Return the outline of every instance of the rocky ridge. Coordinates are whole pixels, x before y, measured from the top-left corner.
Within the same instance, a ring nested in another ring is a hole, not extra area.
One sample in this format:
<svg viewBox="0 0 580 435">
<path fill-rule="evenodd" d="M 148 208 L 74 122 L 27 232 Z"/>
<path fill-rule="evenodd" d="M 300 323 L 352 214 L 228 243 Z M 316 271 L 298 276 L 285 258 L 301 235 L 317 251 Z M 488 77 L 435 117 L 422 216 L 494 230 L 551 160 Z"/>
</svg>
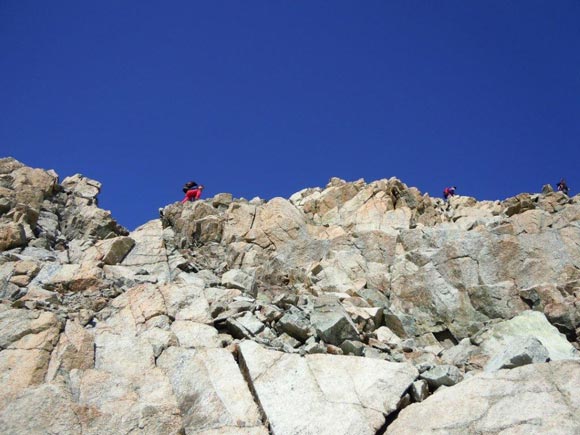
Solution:
<svg viewBox="0 0 580 435">
<path fill-rule="evenodd" d="M 60 181 L 54 172 L 30 168 L 13 159 L 0 159 L 0 300 L 0 424 L 5 433 L 291 434 L 458 433 L 578 433 L 580 396 L 574 387 L 580 380 L 580 196 L 570 198 L 546 186 L 540 194 L 523 194 L 501 201 L 480 201 L 459 195 L 446 203 L 393 179 L 371 182 L 332 179 L 325 188 L 305 189 L 288 198 L 237 200 L 226 194 L 188 204 L 175 203 L 162 209 L 162 216 L 129 233 L 96 204 L 101 184 L 78 174 Z"/>
</svg>

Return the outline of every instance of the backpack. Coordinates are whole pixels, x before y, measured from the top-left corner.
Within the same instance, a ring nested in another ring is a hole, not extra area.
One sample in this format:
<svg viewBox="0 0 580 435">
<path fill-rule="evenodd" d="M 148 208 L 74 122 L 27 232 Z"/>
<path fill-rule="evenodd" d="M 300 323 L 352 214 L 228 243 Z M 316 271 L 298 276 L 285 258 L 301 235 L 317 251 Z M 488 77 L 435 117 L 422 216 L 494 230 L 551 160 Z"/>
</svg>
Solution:
<svg viewBox="0 0 580 435">
<path fill-rule="evenodd" d="M 185 194 L 188 190 L 190 190 L 194 189 L 198 187 L 197 183 L 193 181 L 190 181 L 186 183 L 182 189 L 182 190 Z"/>
</svg>

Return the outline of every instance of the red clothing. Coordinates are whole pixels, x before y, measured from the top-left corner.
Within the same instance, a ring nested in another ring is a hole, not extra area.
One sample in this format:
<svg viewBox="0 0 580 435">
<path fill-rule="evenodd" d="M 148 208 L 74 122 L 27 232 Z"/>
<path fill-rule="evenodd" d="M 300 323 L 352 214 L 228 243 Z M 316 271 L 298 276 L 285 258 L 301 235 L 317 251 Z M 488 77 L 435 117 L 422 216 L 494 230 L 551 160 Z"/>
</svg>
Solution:
<svg viewBox="0 0 580 435">
<path fill-rule="evenodd" d="M 180 202 L 183 203 L 190 201 L 194 201 L 199 199 L 201 195 L 201 189 L 197 188 L 186 191 L 185 198 Z"/>
</svg>

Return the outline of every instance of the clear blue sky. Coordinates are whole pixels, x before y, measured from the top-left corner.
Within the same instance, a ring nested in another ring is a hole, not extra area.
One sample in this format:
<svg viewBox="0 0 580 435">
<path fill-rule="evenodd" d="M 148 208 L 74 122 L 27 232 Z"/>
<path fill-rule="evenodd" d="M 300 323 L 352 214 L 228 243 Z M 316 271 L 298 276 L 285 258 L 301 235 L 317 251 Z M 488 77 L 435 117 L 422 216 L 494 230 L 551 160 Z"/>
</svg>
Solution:
<svg viewBox="0 0 580 435">
<path fill-rule="evenodd" d="M 305 187 L 324 186 L 330 177 L 372 180 L 394 176 L 437 197 L 446 185 L 457 184 L 459 193 L 482 199 L 501 199 L 524 191 L 533 192 L 565 175 L 574 194 L 580 190 L 580 0 L 394 1 L 117 1 L 56 1 L 0 0 L 0 156 L 12 156 L 31 166 L 55 169 L 62 178 L 78 172 L 104 183 L 99 203 L 130 229 L 157 216 L 157 208 L 181 199 L 183 182 L 192 179 L 207 186 L 205 197 L 228 191 L 240 198 L 287 196 Z"/>
</svg>

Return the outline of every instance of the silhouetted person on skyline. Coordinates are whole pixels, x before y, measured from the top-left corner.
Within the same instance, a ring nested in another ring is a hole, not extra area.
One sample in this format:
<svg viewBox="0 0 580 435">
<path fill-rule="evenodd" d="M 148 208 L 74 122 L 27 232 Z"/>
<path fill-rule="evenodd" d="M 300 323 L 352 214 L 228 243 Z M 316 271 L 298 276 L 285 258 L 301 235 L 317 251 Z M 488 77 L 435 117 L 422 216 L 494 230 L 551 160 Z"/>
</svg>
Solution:
<svg viewBox="0 0 580 435">
<path fill-rule="evenodd" d="M 564 178 L 563 178 L 558 182 L 557 186 L 557 190 L 562 192 L 567 195 L 568 195 L 569 189 L 567 184 Z"/>
<path fill-rule="evenodd" d="M 446 187 L 443 192 L 443 194 L 446 201 L 449 197 L 450 197 L 455 195 L 456 187 L 457 186 L 454 186 L 450 187 Z"/>
<path fill-rule="evenodd" d="M 188 181 L 184 186 L 182 190 L 185 194 L 185 198 L 180 202 L 183 203 L 190 201 L 195 201 L 199 199 L 201 195 L 202 191 L 204 187 L 203 185 L 199 185 L 193 181 Z"/>
</svg>

